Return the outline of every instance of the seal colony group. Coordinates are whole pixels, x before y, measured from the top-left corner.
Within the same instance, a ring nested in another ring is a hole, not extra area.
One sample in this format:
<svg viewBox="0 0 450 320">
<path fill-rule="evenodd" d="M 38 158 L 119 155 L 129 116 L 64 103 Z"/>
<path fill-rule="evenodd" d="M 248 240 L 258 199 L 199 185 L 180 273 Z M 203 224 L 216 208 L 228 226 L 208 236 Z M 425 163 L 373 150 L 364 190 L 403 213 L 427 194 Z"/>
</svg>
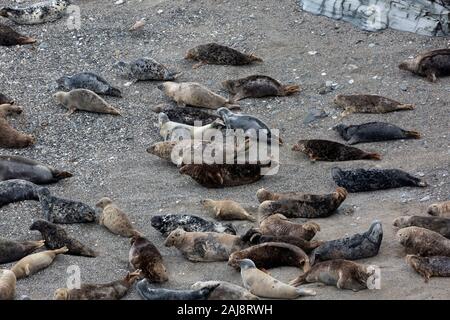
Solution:
<svg viewBox="0 0 450 320">
<path fill-rule="evenodd" d="M 161 288 L 173 276 L 157 246 L 136 229 L 126 213 L 111 198 L 103 197 L 93 207 L 83 202 L 57 197 L 45 186 L 72 177 L 71 173 L 23 157 L 0 155 L 0 208 L 19 201 L 38 201 L 43 215 L 34 220 L 29 229 L 38 232 L 44 240 L 17 240 L 0 238 L 0 264 L 16 262 L 10 269 L 0 269 L 0 299 L 16 299 L 16 282 L 60 261 L 59 254 L 77 255 L 94 259 L 102 253 L 70 235 L 62 225 L 74 223 L 92 223 L 103 227 L 111 233 L 130 239 L 128 263 L 132 270 L 117 281 L 97 284 L 83 283 L 76 289 L 59 288 L 54 293 L 54 300 L 122 299 L 134 286 L 142 299 L 153 300 L 216 300 L 231 299 L 254 300 L 259 298 L 291 299 L 318 294 L 313 290 L 298 286 L 306 283 L 319 282 L 342 289 L 357 291 L 368 288 L 376 276 L 376 266 L 361 264 L 353 261 L 375 257 L 379 252 L 383 237 L 383 226 L 375 219 L 365 232 L 327 241 L 313 239 L 322 228 L 318 222 L 310 220 L 299 222 L 291 219 L 325 219 L 337 212 L 350 193 L 405 187 L 427 187 L 425 181 L 399 169 L 332 168 L 331 177 L 339 187 L 329 194 L 310 194 L 298 191 L 274 192 L 263 188 L 258 190 L 255 198 L 260 204 L 256 215 L 234 199 L 204 199 L 196 205 L 217 220 L 246 220 L 254 226 L 240 236 L 233 224 L 206 220 L 195 215 L 183 214 L 152 215 L 151 226 L 165 238 L 164 246 L 176 248 L 187 260 L 198 263 L 220 261 L 241 272 L 242 286 L 213 279 L 194 283 L 191 288 L 180 290 Z M 299 93 L 300 85 L 284 84 L 268 76 L 258 74 L 221 82 L 231 97 L 226 98 L 195 82 L 174 82 L 183 74 L 147 56 L 127 62 L 119 61 L 112 66 L 120 76 L 131 81 L 129 85 L 139 81 L 165 81 L 156 86 L 178 105 L 157 105 L 151 109 L 158 114 L 160 134 L 163 140 L 148 148 L 147 152 L 178 165 L 180 172 L 207 188 L 223 188 L 253 183 L 263 178 L 261 170 L 271 162 L 223 164 L 191 164 L 182 156 L 174 160 L 171 156 L 175 147 L 203 150 L 214 145 L 213 141 L 178 141 L 171 136 L 173 132 L 182 129 L 192 138 L 213 128 L 221 130 L 241 130 L 247 138 L 239 151 L 247 152 L 252 130 L 263 130 L 269 138 L 266 143 L 270 148 L 273 137 L 277 143 L 283 144 L 281 137 L 274 137 L 268 125 L 254 116 L 228 110 L 240 108 L 238 100 L 271 96 L 284 97 Z M 400 244 L 406 248 L 406 262 L 428 281 L 433 276 L 450 277 L 450 201 L 431 205 L 428 210 L 429 217 L 401 216 L 394 221 Z M 350 125 L 338 124 L 332 128 L 349 144 L 320 139 L 299 140 L 291 149 L 307 155 L 311 161 L 332 161 L 381 160 L 381 154 L 349 146 L 358 143 L 404 139 L 421 139 L 421 133 L 382 121 Z M 54 100 L 68 109 L 68 115 L 77 110 L 116 115 L 122 114 L 105 100 L 107 96 L 123 97 L 122 91 L 108 82 L 105 78 L 92 72 L 83 72 L 71 75 L 65 75 L 56 80 L 59 92 L 54 93 Z M 197 61 L 194 69 L 204 65 L 228 65 L 239 66 L 263 62 L 263 58 L 215 43 L 206 43 L 188 50 L 184 59 Z M 340 95 L 335 96 L 334 103 L 344 110 L 342 116 L 358 113 L 383 113 L 415 109 L 414 105 L 371 94 Z M 56 21 L 62 17 L 70 4 L 70 0 L 48 0 L 28 7 L 18 8 L 0 8 L 0 15 L 18 24 L 30 25 Z M 441 49 L 428 52 L 401 63 L 398 67 L 436 82 L 438 77 L 450 75 L 450 49 Z M 22 114 L 23 108 L 15 105 L 14 100 L 0 92 L 0 148 L 25 148 L 37 142 L 36 138 L 16 130 L 6 120 L 7 115 Z M 6 46 L 32 44 L 38 40 L 20 34 L 8 26 L 0 24 L 0 45 Z M 299 269 L 300 274 L 288 284 L 273 278 L 265 269 L 291 265 Z M 136 31 L 144 26 L 143 22 L 132 29 Z M 203 121 L 204 127 L 196 126 L 195 121 Z M 47 251 L 37 251 L 46 246 Z"/>
</svg>

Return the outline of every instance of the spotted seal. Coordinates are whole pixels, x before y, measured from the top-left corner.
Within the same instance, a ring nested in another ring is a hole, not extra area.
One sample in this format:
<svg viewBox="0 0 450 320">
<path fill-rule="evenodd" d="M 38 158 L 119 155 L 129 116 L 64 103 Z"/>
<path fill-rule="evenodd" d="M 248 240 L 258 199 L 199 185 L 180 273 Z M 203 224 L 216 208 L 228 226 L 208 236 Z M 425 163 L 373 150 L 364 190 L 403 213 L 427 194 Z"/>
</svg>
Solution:
<svg viewBox="0 0 450 320">
<path fill-rule="evenodd" d="M 251 293 L 246 289 L 232 283 L 224 281 L 198 281 L 191 286 L 191 289 L 195 290 L 199 290 L 212 287 L 218 285 L 211 293 L 208 298 L 208 300 L 258 300 L 259 298 Z"/>
<path fill-rule="evenodd" d="M 210 199 L 205 199 L 200 201 L 202 206 L 214 212 L 216 219 L 223 220 L 248 220 L 254 222 L 256 221 L 256 218 L 252 216 L 238 203 L 232 200 L 217 200 L 217 201 Z"/>
<path fill-rule="evenodd" d="M 421 257 L 417 255 L 406 255 L 406 262 L 418 273 L 424 278 L 425 282 L 428 282 L 431 277 L 450 277 L 450 257 L 445 256 L 441 256 Z"/>
<path fill-rule="evenodd" d="M 30 254 L 34 251 L 44 246 L 45 242 L 44 240 L 34 241 L 16 241 L 0 238 L 0 264 L 10 263 L 21 259 L 26 256 Z"/>
<path fill-rule="evenodd" d="M 41 187 L 32 183 L 28 181 L 17 179 L 12 180 L 2 181 L 0 183 L 0 208 L 11 203 L 27 200 L 33 200 L 38 201 L 39 199 L 37 192 Z"/>
<path fill-rule="evenodd" d="M 111 85 L 107 80 L 100 76 L 94 73 L 90 72 L 83 72 L 69 76 L 64 76 L 56 80 L 59 89 L 63 90 L 86 89 L 100 95 L 105 95 L 117 97 L 122 97 L 122 92 L 117 88 Z"/>
<path fill-rule="evenodd" d="M 446 238 L 440 234 L 434 231 L 419 227 L 411 226 L 412 227 L 401 228 L 397 233 L 397 237 L 399 240 L 400 244 L 404 246 L 407 254 L 416 254 L 422 256 L 445 256 L 450 257 L 450 240 Z"/>
<path fill-rule="evenodd" d="M 139 81 L 146 81 L 150 80 L 163 81 L 170 81 L 174 80 L 182 74 L 179 72 L 170 71 L 167 67 L 162 64 L 151 58 L 140 58 L 130 62 L 118 61 L 113 67 L 121 76 L 131 80 L 134 82 Z"/>
<path fill-rule="evenodd" d="M 403 216 L 396 218 L 393 222 L 394 227 L 403 228 L 413 226 L 419 227 L 431 230 L 436 232 L 442 235 L 447 238 L 450 238 L 450 219 L 446 218 L 439 217 L 421 216 Z"/>
<path fill-rule="evenodd" d="M 425 77 L 431 82 L 436 82 L 438 77 L 450 76 L 450 49 L 446 48 L 442 49 L 433 50 L 420 54 L 416 57 L 412 59 L 408 59 L 399 64 L 399 68 L 402 70 L 409 71 L 415 74 L 420 76 Z"/>
<path fill-rule="evenodd" d="M 107 103 L 104 99 L 99 96 L 94 92 L 90 90 L 84 89 L 75 89 L 68 92 L 64 92 L 60 91 L 54 94 L 53 96 L 56 101 L 68 109 L 67 115 L 71 115 L 73 113 L 78 110 L 83 111 L 98 113 L 102 113 L 116 115 L 121 115 L 119 111 L 114 107 Z"/>
<path fill-rule="evenodd" d="M 192 290 L 176 290 L 170 289 L 156 288 L 152 287 L 148 279 L 142 279 L 137 283 L 136 288 L 139 294 L 143 299 L 148 300 L 207 300 L 209 296 L 220 284 L 213 284 L 210 286 L 206 286 L 200 289 Z"/>
<path fill-rule="evenodd" d="M 65 247 L 54 250 L 49 250 L 36 253 L 27 256 L 18 261 L 10 270 L 14 273 L 17 279 L 21 279 L 29 276 L 36 273 L 41 270 L 48 267 L 53 262 L 57 255 L 66 253 L 69 250 Z"/>
<path fill-rule="evenodd" d="M 320 227 L 317 223 L 310 221 L 303 224 L 298 223 L 290 221 L 284 216 L 281 214 L 272 214 L 272 215 L 260 217 L 260 222 L 259 229 L 263 235 L 282 236 L 287 236 L 300 238 L 307 241 L 310 241 L 320 229 Z"/>
<path fill-rule="evenodd" d="M 352 113 L 385 113 L 397 111 L 412 110 L 416 107 L 412 104 L 403 104 L 399 102 L 392 99 L 377 95 L 357 94 L 355 95 L 337 95 L 334 99 L 334 103 L 338 106 L 345 110 L 344 111 L 341 116 L 345 116 Z"/>
<path fill-rule="evenodd" d="M 427 210 L 427 213 L 433 216 L 443 217 L 446 218 L 450 218 L 450 199 L 449 201 L 445 201 L 440 203 L 435 203 L 430 205 Z"/>
<path fill-rule="evenodd" d="M 221 117 L 217 115 L 204 111 L 200 108 L 188 106 L 185 106 L 181 108 L 170 104 L 160 104 L 151 108 L 152 111 L 156 113 L 162 113 L 166 114 L 171 121 L 188 125 L 193 126 L 197 123 L 201 123 L 201 125 L 207 125 L 212 123 Z"/>
<path fill-rule="evenodd" d="M 163 262 L 163 258 L 161 254 L 154 244 L 147 239 L 141 236 L 133 236 L 131 242 L 131 247 L 129 253 L 129 262 L 131 266 L 142 271 L 142 273 L 149 281 L 161 283 L 169 280 L 168 274 L 165 266 Z"/>
<path fill-rule="evenodd" d="M 4 7 L 0 9 L 0 16 L 7 18 L 14 22 L 18 24 L 32 25 L 36 24 L 40 24 L 48 22 L 53 22 L 63 17 L 66 13 L 67 8 L 71 5 L 71 1 L 67 0 L 46 0 L 48 1 L 39 2 L 27 7 L 20 8 L 16 8 Z"/>
</svg>

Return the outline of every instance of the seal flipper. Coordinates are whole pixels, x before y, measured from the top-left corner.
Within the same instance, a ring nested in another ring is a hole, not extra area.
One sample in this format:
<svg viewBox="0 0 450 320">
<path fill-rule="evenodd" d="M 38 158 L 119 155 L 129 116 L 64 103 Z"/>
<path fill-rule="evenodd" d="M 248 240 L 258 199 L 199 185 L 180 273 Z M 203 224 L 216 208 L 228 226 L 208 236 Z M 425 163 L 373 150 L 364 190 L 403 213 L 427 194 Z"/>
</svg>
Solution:
<svg viewBox="0 0 450 320">
<path fill-rule="evenodd" d="M 285 85 L 281 87 L 283 88 L 282 89 L 283 95 L 287 96 L 292 94 L 297 93 L 300 91 L 300 86 L 298 85 Z"/>
<path fill-rule="evenodd" d="M 421 134 L 419 132 L 415 131 L 404 131 L 405 136 L 409 138 L 418 139 L 422 138 L 421 137 Z"/>
<path fill-rule="evenodd" d="M 60 171 L 56 169 L 53 169 L 52 172 L 53 178 L 58 181 L 64 179 L 68 178 L 73 177 L 73 174 L 69 173 L 71 172 L 64 171 Z"/>
<path fill-rule="evenodd" d="M 376 153 L 366 153 L 362 158 L 362 159 L 373 160 L 382 160 L 382 158 L 380 154 Z"/>
<path fill-rule="evenodd" d="M 37 40 L 31 37 L 27 37 L 23 36 L 25 37 L 21 37 L 17 39 L 19 44 L 31 44 L 36 42 Z"/>
<path fill-rule="evenodd" d="M 111 86 L 107 91 L 106 93 L 111 96 L 122 98 L 122 93 L 120 89 L 116 88 Z"/>
</svg>

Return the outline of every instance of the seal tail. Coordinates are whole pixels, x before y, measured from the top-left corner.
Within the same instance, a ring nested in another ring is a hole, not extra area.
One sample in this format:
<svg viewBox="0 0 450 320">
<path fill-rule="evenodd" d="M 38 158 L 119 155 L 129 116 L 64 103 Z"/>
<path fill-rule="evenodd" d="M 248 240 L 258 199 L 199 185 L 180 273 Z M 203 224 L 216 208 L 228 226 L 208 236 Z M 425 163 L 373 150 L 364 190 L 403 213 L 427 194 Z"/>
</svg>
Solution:
<svg viewBox="0 0 450 320">
<path fill-rule="evenodd" d="M 31 44 L 36 42 L 37 40 L 31 37 L 21 37 L 17 39 L 20 44 Z"/>
<path fill-rule="evenodd" d="M 299 288 L 298 287 L 297 292 L 299 295 L 300 296 L 315 296 L 316 294 L 316 292 L 314 290 L 310 289 L 303 288 Z"/>
<path fill-rule="evenodd" d="M 295 279 L 289 282 L 290 285 L 296 287 L 300 286 L 302 284 L 306 283 L 306 278 L 308 273 L 303 273 L 303 274 L 299 276 Z"/>
<path fill-rule="evenodd" d="M 250 61 L 255 62 L 263 62 L 263 59 L 256 56 L 252 53 L 253 54 L 249 54 L 248 56 L 250 60 Z"/>
<path fill-rule="evenodd" d="M 363 157 L 362 159 L 373 160 L 381 160 L 382 158 L 380 154 L 376 153 L 366 153 Z"/>
<path fill-rule="evenodd" d="M 406 136 L 406 137 L 415 139 L 419 139 L 421 138 L 421 134 L 419 132 L 415 131 L 406 131 L 404 132 Z"/>
<path fill-rule="evenodd" d="M 402 104 L 398 106 L 398 110 L 413 110 L 415 109 L 415 105 L 413 104 Z"/>
<path fill-rule="evenodd" d="M 296 93 L 298 93 L 300 90 L 300 86 L 298 85 L 287 85 L 283 86 L 283 91 L 284 95 L 290 95 Z"/>
<path fill-rule="evenodd" d="M 113 115 L 122 116 L 122 115 L 119 110 L 111 106 L 109 106 L 109 108 L 108 113 Z"/>
<path fill-rule="evenodd" d="M 73 174 L 69 173 L 71 172 L 63 171 L 54 171 L 53 173 L 53 177 L 59 181 L 60 180 L 68 178 L 73 177 Z"/>
</svg>

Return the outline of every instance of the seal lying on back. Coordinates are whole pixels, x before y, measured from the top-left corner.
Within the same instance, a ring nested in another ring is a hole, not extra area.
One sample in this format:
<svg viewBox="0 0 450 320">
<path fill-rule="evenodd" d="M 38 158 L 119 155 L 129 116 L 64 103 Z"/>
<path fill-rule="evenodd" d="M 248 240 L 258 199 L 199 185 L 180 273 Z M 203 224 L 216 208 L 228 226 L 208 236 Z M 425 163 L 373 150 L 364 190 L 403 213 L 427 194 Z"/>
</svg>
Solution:
<svg viewBox="0 0 450 320">
<path fill-rule="evenodd" d="M 29 146 L 35 144 L 36 140 L 33 136 L 25 134 L 16 130 L 7 122 L 6 117 L 15 114 L 21 114 L 23 111 L 22 107 L 6 104 L 2 104 L 4 105 L 0 105 L 0 147 L 7 148 L 25 148 Z"/>
<path fill-rule="evenodd" d="M 409 59 L 402 62 L 399 66 L 400 69 L 408 71 L 420 76 L 425 77 L 432 82 L 436 82 L 438 77 L 449 76 L 450 74 L 450 49 L 446 48 L 447 49 L 439 49 L 430 51 L 419 55 L 413 59 Z"/>
<path fill-rule="evenodd" d="M 373 266 L 369 266 L 355 263 L 355 262 L 339 259 L 319 263 L 312 266 L 311 270 L 301 275 L 290 283 L 294 286 L 298 286 L 302 284 L 309 283 L 320 282 L 328 285 L 335 286 L 340 289 L 346 289 L 355 291 L 359 291 L 368 288 L 369 278 L 374 275 L 376 268 Z"/>
<path fill-rule="evenodd" d="M 54 250 L 65 246 L 68 249 L 67 254 L 71 255 L 91 257 L 96 257 L 97 253 L 83 244 L 79 241 L 74 238 L 70 237 L 64 229 L 50 222 L 43 220 L 36 220 L 30 227 L 29 229 L 39 231 L 45 241 L 45 246 L 49 249 Z"/>
<path fill-rule="evenodd" d="M 53 262 L 57 255 L 66 253 L 69 250 L 65 247 L 60 248 L 60 249 L 44 251 L 32 254 L 25 257 L 18 261 L 10 270 L 14 273 L 17 279 L 24 278 L 36 273 L 41 270 L 48 267 Z"/>
<path fill-rule="evenodd" d="M 14 30 L 10 27 L 2 24 L 0 24 L 0 46 L 11 46 L 20 45 L 31 44 L 36 42 L 36 39 L 29 37 L 24 36 L 20 34 Z M 6 103 L 10 103 L 8 102 L 2 102 L 0 99 L 0 105 Z"/>
<path fill-rule="evenodd" d="M 407 254 L 416 254 L 422 256 L 445 256 L 450 257 L 450 240 L 446 238 L 438 233 L 424 228 L 412 226 L 401 229 L 397 232 L 397 236 L 399 240 L 400 244 L 404 246 Z"/>
<path fill-rule="evenodd" d="M 41 187 L 34 184 L 28 181 L 15 179 L 0 182 L 0 208 L 8 204 L 21 201 L 28 200 L 34 200 L 38 201 L 39 199 L 37 192 Z"/>
<path fill-rule="evenodd" d="M 81 202 L 56 197 L 51 195 L 48 189 L 45 188 L 38 191 L 39 201 L 40 201 L 44 216 L 48 221 L 61 224 L 81 223 L 96 222 L 96 216 L 95 209 Z"/>
<path fill-rule="evenodd" d="M 206 44 L 200 45 L 188 50 L 184 59 L 200 61 L 192 68 L 197 68 L 205 64 L 226 65 L 245 65 L 249 64 L 253 62 L 262 62 L 263 60 L 257 57 L 252 54 L 245 54 L 226 46 L 220 45 L 216 43 L 210 43 Z"/>
<path fill-rule="evenodd" d="M 19 260 L 28 255 L 39 248 L 43 247 L 45 242 L 44 240 L 34 241 L 18 241 L 8 240 L 0 237 L 0 264 L 12 262 Z"/>
<path fill-rule="evenodd" d="M 60 89 L 69 91 L 75 89 L 85 89 L 90 90 L 97 94 L 103 95 L 107 95 L 117 97 L 122 97 L 122 93 L 119 89 L 114 87 L 110 84 L 102 77 L 93 73 L 89 72 L 82 72 L 84 73 L 79 73 L 72 76 L 64 76 L 60 78 L 56 81 Z"/>
<path fill-rule="evenodd" d="M 165 215 L 156 215 L 151 218 L 151 226 L 157 230 L 165 236 L 168 236 L 170 232 L 174 231 L 175 229 L 180 228 L 188 232 L 211 232 L 226 233 L 236 235 L 236 230 L 232 224 L 224 224 L 216 222 L 211 222 L 204 219 L 200 217 L 194 215 L 176 214 L 169 214 Z"/>
<path fill-rule="evenodd" d="M 15 275 L 12 271 L 4 269 L 0 269 L 0 301 L 3 300 L 14 300 L 14 299 L 16 295 L 16 279 Z"/>
<path fill-rule="evenodd" d="M 313 251 L 310 256 L 311 264 L 322 261 L 337 259 L 354 260 L 362 259 L 372 257 L 378 254 L 381 244 L 383 236 L 382 224 L 378 221 L 373 221 L 368 231 L 362 233 L 358 233 L 351 236 L 340 239 L 329 241 L 327 241 Z"/>
<path fill-rule="evenodd" d="M 162 113 L 166 114 L 171 121 L 188 125 L 193 126 L 197 123 L 201 122 L 201 125 L 206 125 L 210 124 L 221 117 L 204 111 L 199 108 L 187 106 L 181 107 L 174 106 L 167 104 L 161 104 L 151 108 L 152 111 L 156 113 Z"/>
<path fill-rule="evenodd" d="M 335 104 L 344 109 L 343 116 L 353 113 L 385 113 L 397 111 L 408 110 L 412 110 L 416 107 L 411 104 L 403 104 L 394 100 L 384 97 L 376 95 L 337 95 L 334 100 Z"/>
<path fill-rule="evenodd" d="M 202 164 L 186 164 L 180 168 L 180 173 L 183 174 L 188 175 L 201 185 L 207 188 L 219 188 L 239 186 L 253 183 L 260 180 L 263 176 L 262 173 L 262 169 L 268 165 L 254 164 L 208 164 L 204 163 Z"/>
<path fill-rule="evenodd" d="M 114 66 L 114 67 L 122 77 L 135 81 L 144 81 L 153 80 L 160 81 L 162 80 L 167 81 L 171 81 L 176 79 L 181 73 L 177 72 L 171 71 L 164 65 L 151 58 L 141 58 L 131 62 L 118 61 Z"/>
<path fill-rule="evenodd" d="M 157 87 L 162 91 L 179 105 L 190 105 L 195 107 L 199 107 L 211 109 L 216 109 L 223 107 L 237 108 L 240 106 L 233 103 L 234 101 L 225 98 L 215 93 L 198 83 L 190 82 L 174 83 L 176 82 L 165 82 Z"/>
<path fill-rule="evenodd" d="M 34 160 L 18 156 L 0 156 L 0 181 L 18 179 L 29 181 L 36 184 L 48 184 L 57 182 L 63 179 L 72 177 L 72 174 L 66 171 L 62 171 L 41 163 Z"/>
<path fill-rule="evenodd" d="M 259 227 L 263 235 L 282 236 L 288 236 L 300 238 L 307 241 L 311 240 L 320 229 L 320 227 L 317 223 L 309 221 L 303 224 L 301 224 L 289 221 L 286 217 L 281 214 L 274 214 L 272 215 L 260 217 L 260 225 Z"/>
<path fill-rule="evenodd" d="M 332 178 L 337 185 L 344 188 L 349 192 L 360 192 L 371 191 L 404 187 L 426 187 L 428 183 L 418 178 L 413 176 L 408 173 L 398 169 L 353 169 L 345 171 L 337 167 L 331 169 Z"/>
<path fill-rule="evenodd" d="M 222 281 L 201 281 L 194 283 L 190 288 L 194 290 L 199 290 L 217 285 L 218 285 L 212 292 L 209 296 L 207 300 L 258 300 L 258 297 L 252 294 L 246 289 L 234 284 L 228 282 Z"/>
<path fill-rule="evenodd" d="M 340 124 L 332 128 L 338 132 L 343 139 L 347 141 L 348 144 L 354 144 L 368 142 L 372 142 L 402 139 L 420 139 L 421 136 L 419 132 L 415 131 L 408 131 L 392 124 L 381 122 L 372 122 L 359 125 L 348 125 Z"/>
<path fill-rule="evenodd" d="M 144 276 L 152 282 L 156 282 L 160 283 L 168 281 L 168 276 L 166 268 L 163 262 L 163 259 L 159 251 L 152 242 L 145 238 L 141 236 L 133 236 L 131 242 L 131 247 L 129 253 L 129 261 L 130 265 L 137 269 L 141 270 Z"/>
<path fill-rule="evenodd" d="M 292 148 L 293 151 L 299 151 L 307 155 L 311 161 L 340 161 L 363 160 L 381 160 L 381 156 L 377 153 L 366 152 L 360 149 L 342 144 L 337 142 L 326 140 L 312 139 L 314 140 L 300 140 Z"/>
<path fill-rule="evenodd" d="M 307 253 L 311 252 L 314 249 L 320 246 L 325 241 L 308 241 L 298 237 L 290 236 L 280 236 L 264 235 L 257 229 L 251 227 L 245 234 L 241 236 L 241 240 L 245 242 L 249 242 L 250 244 L 255 245 L 270 242 L 285 243 L 293 245 L 298 247 Z"/>
<path fill-rule="evenodd" d="M 13 21 L 18 24 L 32 25 L 55 21 L 63 17 L 66 13 L 67 8 L 70 6 L 71 2 L 68 0 L 49 0 L 34 4 L 30 6 L 21 8 L 15 8 L 5 7 L 0 10 L 0 15 Z"/>
<path fill-rule="evenodd" d="M 195 262 L 227 261 L 231 253 L 242 249 L 248 246 L 239 238 L 241 237 L 224 233 L 208 232 L 187 232 L 180 228 L 178 228 L 170 233 L 164 243 L 165 247 L 176 247 L 189 260 Z"/>
<path fill-rule="evenodd" d="M 293 266 L 302 269 L 305 273 L 311 268 L 309 259 L 306 253 L 296 246 L 285 243 L 269 242 L 267 243 L 259 244 L 239 251 L 233 252 L 228 259 L 228 265 L 237 269 L 239 268 L 239 261 L 243 259 L 249 259 L 253 261 L 257 268 L 267 269 L 282 266 Z"/>
<path fill-rule="evenodd" d="M 146 300 L 207 300 L 209 296 L 220 284 L 215 284 L 198 289 L 194 290 L 176 290 L 157 288 L 152 288 L 152 287 L 147 279 L 143 279 L 138 282 L 136 286 L 137 291 L 142 298 Z"/>
<path fill-rule="evenodd" d="M 84 89 L 75 89 L 68 92 L 63 92 L 61 91 L 54 94 L 54 99 L 59 103 L 64 106 L 68 109 L 67 116 L 73 113 L 77 110 L 98 113 L 102 113 L 116 115 L 121 115 L 119 111 L 114 107 L 107 103 L 104 99 L 99 96 L 94 92 L 90 90 Z"/>
<path fill-rule="evenodd" d="M 450 257 L 444 256 L 421 257 L 416 255 L 406 255 L 406 262 L 417 272 L 425 279 L 425 282 L 428 282 L 431 277 L 450 277 Z"/>
<path fill-rule="evenodd" d="M 283 215 L 288 218 L 323 218 L 332 215 L 339 207 L 346 198 L 348 194 L 344 188 L 339 188 L 333 193 L 324 195 L 306 194 L 300 196 L 272 201 L 265 201 L 261 203 L 258 210 L 260 215 L 264 216 L 278 213 Z"/>
<path fill-rule="evenodd" d="M 420 216 L 402 216 L 395 219 L 393 223 L 394 227 L 403 228 L 413 226 L 419 227 L 431 230 L 436 232 L 442 235 L 447 238 L 450 238 L 450 219 L 438 217 Z"/>
<path fill-rule="evenodd" d="M 132 273 L 128 273 L 124 279 L 104 284 L 81 284 L 80 289 L 74 289 L 60 288 L 55 291 L 53 299 L 56 300 L 119 300 L 124 297 L 137 279 L 139 278 L 140 274 L 138 271 Z"/>
<path fill-rule="evenodd" d="M 222 86 L 233 95 L 231 99 L 237 101 L 247 98 L 256 98 L 270 96 L 287 96 L 301 91 L 298 85 L 283 85 L 278 81 L 270 77 L 262 75 L 253 75 L 245 78 L 234 80 L 227 80 L 222 82 Z"/>
<path fill-rule="evenodd" d="M 241 276 L 244 287 L 256 296 L 265 298 L 282 299 L 295 299 L 301 296 L 312 296 L 316 295 L 315 291 L 310 289 L 296 288 L 287 284 L 283 283 L 264 272 L 256 268 L 255 263 L 249 259 L 244 259 L 239 261 L 239 263 L 241 270 Z"/>
<path fill-rule="evenodd" d="M 439 203 L 436 203 L 429 206 L 427 210 L 427 213 L 433 216 L 443 217 L 446 218 L 450 218 L 450 200 L 448 201 L 443 202 Z"/>
</svg>

